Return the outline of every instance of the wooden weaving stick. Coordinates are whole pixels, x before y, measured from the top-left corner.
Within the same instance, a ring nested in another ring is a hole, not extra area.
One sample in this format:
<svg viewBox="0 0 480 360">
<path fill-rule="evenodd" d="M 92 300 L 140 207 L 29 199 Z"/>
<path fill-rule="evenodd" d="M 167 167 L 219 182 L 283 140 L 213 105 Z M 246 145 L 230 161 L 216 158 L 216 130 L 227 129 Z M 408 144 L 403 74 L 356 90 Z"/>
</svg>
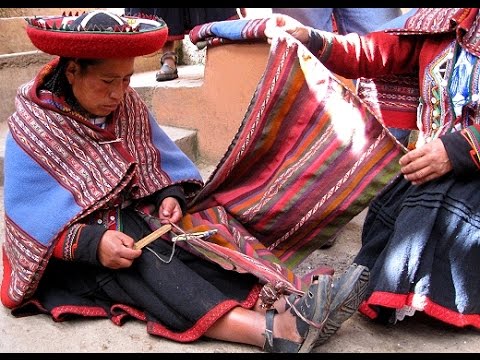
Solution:
<svg viewBox="0 0 480 360">
<path fill-rule="evenodd" d="M 162 226 L 161 227 L 150 234 L 139 240 L 135 243 L 133 248 L 136 250 L 141 249 L 160 237 L 164 234 L 168 232 L 173 228 L 170 224 L 167 224 Z"/>
</svg>

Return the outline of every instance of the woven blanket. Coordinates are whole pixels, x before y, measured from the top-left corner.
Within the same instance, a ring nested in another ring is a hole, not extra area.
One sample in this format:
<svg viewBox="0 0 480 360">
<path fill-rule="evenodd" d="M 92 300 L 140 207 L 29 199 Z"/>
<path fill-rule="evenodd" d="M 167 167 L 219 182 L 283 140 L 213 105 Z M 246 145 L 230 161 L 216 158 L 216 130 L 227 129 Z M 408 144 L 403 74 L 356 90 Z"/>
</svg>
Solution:
<svg viewBox="0 0 480 360">
<path fill-rule="evenodd" d="M 370 201 L 399 171 L 398 160 L 402 151 L 366 104 L 334 77 L 304 46 L 286 33 L 284 37 L 273 40 L 265 71 L 258 85 L 236 136 L 204 187 L 189 205 L 189 210 L 181 225 L 184 229 L 198 231 L 216 228 L 220 231 L 209 240 L 263 262 L 275 265 L 293 283 L 303 287 L 302 280 L 296 277 L 295 268 L 311 254 L 339 232 L 353 217 L 366 208 Z"/>
<path fill-rule="evenodd" d="M 259 19 L 249 19 L 229 20 L 212 22 L 196 26 L 190 31 L 189 35 L 191 42 L 201 49 L 208 45 L 209 46 L 215 46 L 228 43 L 251 42 L 261 41 L 265 43 L 266 39 L 264 34 L 267 18 L 261 18 Z"/>
</svg>

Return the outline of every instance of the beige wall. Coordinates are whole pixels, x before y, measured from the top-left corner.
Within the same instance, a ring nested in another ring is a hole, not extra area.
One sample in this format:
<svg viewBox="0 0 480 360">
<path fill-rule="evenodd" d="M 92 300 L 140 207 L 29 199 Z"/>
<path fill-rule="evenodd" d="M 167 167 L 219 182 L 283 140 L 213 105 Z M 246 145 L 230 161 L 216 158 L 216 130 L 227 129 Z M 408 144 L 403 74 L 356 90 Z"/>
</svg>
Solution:
<svg viewBox="0 0 480 360">
<path fill-rule="evenodd" d="M 200 155 L 207 162 L 217 162 L 224 154 L 236 133 L 243 119 L 259 81 L 265 69 L 269 51 L 269 44 L 232 44 L 209 48 L 207 52 L 203 85 L 199 87 L 157 87 L 152 96 L 152 107 L 157 118 L 164 125 L 175 126 L 198 130 L 198 146 Z"/>
</svg>

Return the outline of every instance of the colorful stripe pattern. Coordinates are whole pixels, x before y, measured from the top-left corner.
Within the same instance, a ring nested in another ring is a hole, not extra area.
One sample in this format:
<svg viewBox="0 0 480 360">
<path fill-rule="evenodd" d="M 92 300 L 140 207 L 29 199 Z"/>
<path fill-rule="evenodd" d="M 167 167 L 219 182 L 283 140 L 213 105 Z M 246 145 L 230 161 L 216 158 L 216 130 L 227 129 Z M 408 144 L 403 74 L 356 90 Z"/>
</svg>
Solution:
<svg viewBox="0 0 480 360">
<path fill-rule="evenodd" d="M 459 23 L 468 15 L 470 10 L 462 8 L 422 8 L 421 11 L 417 11 L 412 15 L 407 17 L 403 24 L 397 22 L 395 28 L 387 29 L 388 32 L 400 34 L 402 33 L 409 34 L 436 33 L 441 33 L 453 31 L 458 23 Z"/>
<path fill-rule="evenodd" d="M 290 36 L 273 41 L 267 66 L 235 139 L 205 186 L 193 201 L 189 211 L 192 216 L 204 217 L 212 208 L 221 207 L 233 237 L 227 241 L 232 243 L 244 253 L 272 261 L 292 269 L 339 232 L 344 225 L 365 208 L 378 191 L 399 172 L 398 159 L 402 152 L 367 106 L 329 72 L 305 47 Z M 211 240 L 219 241 L 215 235 Z"/>
</svg>

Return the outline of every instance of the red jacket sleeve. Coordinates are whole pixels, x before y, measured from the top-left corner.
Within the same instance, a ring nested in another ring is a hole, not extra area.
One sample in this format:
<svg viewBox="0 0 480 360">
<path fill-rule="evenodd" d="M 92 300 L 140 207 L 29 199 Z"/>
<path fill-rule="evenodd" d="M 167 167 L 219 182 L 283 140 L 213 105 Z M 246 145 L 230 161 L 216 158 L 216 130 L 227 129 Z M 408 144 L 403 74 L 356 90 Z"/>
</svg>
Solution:
<svg viewBox="0 0 480 360">
<path fill-rule="evenodd" d="M 320 50 L 316 55 L 329 70 L 343 77 L 354 79 L 362 77 L 371 78 L 376 78 L 394 74 L 409 74 L 413 72 L 418 72 L 419 66 L 419 58 L 423 44 L 423 36 L 403 36 L 382 32 L 373 32 L 364 36 L 360 36 L 356 33 L 352 33 L 345 35 L 341 35 L 315 30 L 312 34 L 322 36 L 324 44 Z"/>
</svg>

